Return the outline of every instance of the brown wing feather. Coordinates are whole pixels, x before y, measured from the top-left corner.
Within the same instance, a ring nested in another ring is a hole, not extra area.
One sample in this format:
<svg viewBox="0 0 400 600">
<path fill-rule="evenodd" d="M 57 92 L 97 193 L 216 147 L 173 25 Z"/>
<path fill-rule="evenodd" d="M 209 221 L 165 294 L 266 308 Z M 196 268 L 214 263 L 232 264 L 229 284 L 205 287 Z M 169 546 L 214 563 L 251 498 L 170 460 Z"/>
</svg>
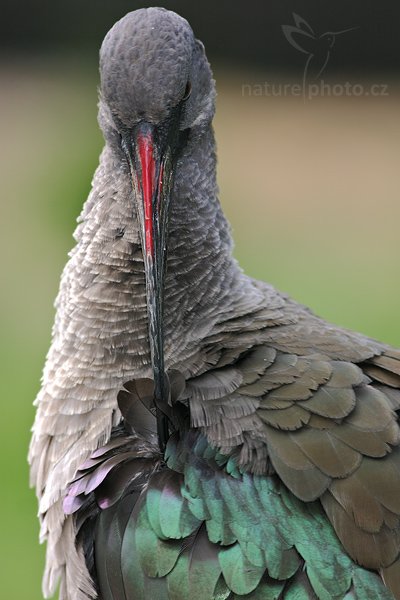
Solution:
<svg viewBox="0 0 400 600">
<path fill-rule="evenodd" d="M 397 389 L 400 389 L 400 353 L 396 357 L 396 351 L 392 350 L 383 354 L 372 358 L 364 364 L 364 370 L 370 377 L 378 382 Z"/>
<path fill-rule="evenodd" d="M 188 383 L 186 397 L 195 416 L 195 425 L 201 427 L 214 445 L 237 456 L 242 468 L 259 473 L 273 469 L 296 496 L 307 502 L 319 498 L 339 537 L 349 554 L 363 566 L 379 571 L 396 598 L 400 598 L 400 433 L 395 410 L 400 408 L 400 353 L 353 334 L 329 327 L 315 335 L 319 322 L 311 316 L 292 329 L 289 324 L 269 333 L 271 345 L 260 345 L 237 354 L 231 369 L 224 368 L 224 380 L 218 391 L 204 388 L 198 393 L 198 383 Z M 222 382 L 215 372 L 209 381 Z"/>
</svg>

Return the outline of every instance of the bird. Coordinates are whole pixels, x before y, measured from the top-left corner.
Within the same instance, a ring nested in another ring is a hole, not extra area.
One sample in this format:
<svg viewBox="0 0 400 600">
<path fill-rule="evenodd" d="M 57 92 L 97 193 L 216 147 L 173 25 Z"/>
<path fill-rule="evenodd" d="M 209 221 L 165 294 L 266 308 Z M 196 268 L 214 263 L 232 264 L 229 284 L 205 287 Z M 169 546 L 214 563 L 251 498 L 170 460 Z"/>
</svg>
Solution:
<svg viewBox="0 0 400 600">
<path fill-rule="evenodd" d="M 330 31 L 317 35 L 309 23 L 304 18 L 293 12 L 293 19 L 296 25 L 282 25 L 282 30 L 287 40 L 294 48 L 303 53 L 308 55 L 304 68 L 303 79 L 303 86 L 308 82 L 317 81 L 326 69 L 333 47 L 336 41 L 336 36 L 352 31 L 359 27 L 353 27 L 334 32 Z"/>
<path fill-rule="evenodd" d="M 400 599 L 400 434 L 396 411 L 400 410 L 400 350 L 329 323 L 272 286 L 245 275 L 232 253 L 232 235 L 218 199 L 215 141 L 212 124 L 215 108 L 215 84 L 204 48 L 184 18 L 163 8 L 145 8 L 128 13 L 109 30 L 100 49 L 99 123 L 106 143 L 74 235 L 76 242 L 62 275 L 51 342 L 38 395 L 29 456 L 31 479 L 38 496 L 42 540 L 47 542 L 43 595 L 50 598 L 59 584 L 59 600 L 153 600 Z"/>
</svg>

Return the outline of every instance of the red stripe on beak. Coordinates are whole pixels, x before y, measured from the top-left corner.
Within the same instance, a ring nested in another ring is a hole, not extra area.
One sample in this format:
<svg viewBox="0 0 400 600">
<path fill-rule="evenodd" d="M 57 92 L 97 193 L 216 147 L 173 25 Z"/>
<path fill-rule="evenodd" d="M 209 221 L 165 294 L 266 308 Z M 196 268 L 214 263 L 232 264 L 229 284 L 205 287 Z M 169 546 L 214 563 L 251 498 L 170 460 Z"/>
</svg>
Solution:
<svg viewBox="0 0 400 600">
<path fill-rule="evenodd" d="M 143 198 L 144 224 L 145 251 L 147 255 L 154 257 L 154 243 L 153 220 L 153 201 L 155 189 L 155 176 L 156 164 L 154 156 L 154 142 L 150 133 L 140 133 L 137 140 L 138 149 L 138 153 L 141 165 L 141 178 Z"/>
</svg>

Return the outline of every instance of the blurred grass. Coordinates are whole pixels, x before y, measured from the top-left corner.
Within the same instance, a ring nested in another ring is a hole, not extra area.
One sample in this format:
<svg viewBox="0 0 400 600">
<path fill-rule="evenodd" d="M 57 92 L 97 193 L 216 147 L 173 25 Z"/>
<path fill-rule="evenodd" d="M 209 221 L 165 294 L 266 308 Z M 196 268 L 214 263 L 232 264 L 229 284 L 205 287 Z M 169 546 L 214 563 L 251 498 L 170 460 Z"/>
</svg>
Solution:
<svg viewBox="0 0 400 600">
<path fill-rule="evenodd" d="M 2 378 L 1 461 L 2 472 L 6 474 L 5 492 L 2 509 L 2 535 L 0 540 L 2 597 L 12 600 L 37 600 L 41 598 L 41 574 L 43 569 L 44 549 L 38 545 L 38 528 L 34 493 L 28 487 L 28 472 L 26 458 L 34 412 L 32 402 L 38 390 L 40 374 L 50 339 L 50 329 L 54 314 L 53 303 L 57 290 L 59 276 L 72 242 L 71 235 L 83 200 L 87 195 L 101 145 L 101 135 L 97 132 L 96 115 L 96 67 L 89 70 L 76 63 L 58 65 L 46 63 L 38 66 L 34 64 L 3 65 L 1 71 L 0 123 L 2 134 L 0 149 L 1 178 L 3 190 L 1 205 L 1 225 L 2 289 L 0 314 L 2 335 L 1 362 L 5 372 Z"/>
<path fill-rule="evenodd" d="M 400 328 L 398 316 L 400 203 L 398 193 L 398 148 L 400 136 L 399 90 L 391 85 L 389 98 L 318 98 L 304 105 L 299 98 L 241 97 L 241 85 L 248 82 L 249 74 L 219 70 L 215 73 L 219 91 L 216 130 L 219 147 L 219 176 L 221 199 L 234 229 L 237 256 L 247 273 L 269 281 L 311 307 L 327 319 L 400 346 Z M 49 341 L 59 277 L 71 245 L 75 219 L 86 196 L 102 144 L 96 121 L 96 66 L 83 64 L 80 60 L 1 65 L 0 123 L 2 134 L 0 157 L 2 190 L 1 221 L 2 288 L 0 317 L 3 344 L 1 350 L 2 377 L 1 468 L 5 480 L 2 504 L 1 568 L 2 596 L 10 600 L 39 600 L 44 551 L 37 543 L 36 501 L 29 488 L 26 455 L 34 412 L 32 405 Z"/>
</svg>

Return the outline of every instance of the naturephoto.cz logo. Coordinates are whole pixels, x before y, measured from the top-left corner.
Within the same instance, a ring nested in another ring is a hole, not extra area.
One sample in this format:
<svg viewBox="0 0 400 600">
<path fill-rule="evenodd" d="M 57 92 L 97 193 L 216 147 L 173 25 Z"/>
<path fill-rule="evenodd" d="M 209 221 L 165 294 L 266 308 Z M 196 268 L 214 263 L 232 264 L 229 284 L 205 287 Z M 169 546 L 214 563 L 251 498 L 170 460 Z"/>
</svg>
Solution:
<svg viewBox="0 0 400 600">
<path fill-rule="evenodd" d="M 352 96 L 389 96 L 388 85 L 380 83 L 372 83 L 368 85 L 347 81 L 343 83 L 329 83 L 321 78 L 328 64 L 338 37 L 356 30 L 358 26 L 349 27 L 339 31 L 329 31 L 318 35 L 306 20 L 297 14 L 293 13 L 294 25 L 282 25 L 283 34 L 292 47 L 304 55 L 304 65 L 301 83 L 278 83 L 267 81 L 251 84 L 246 83 L 242 84 L 242 96 L 299 96 L 306 100 L 310 100 L 318 96 L 327 97 Z"/>
</svg>

